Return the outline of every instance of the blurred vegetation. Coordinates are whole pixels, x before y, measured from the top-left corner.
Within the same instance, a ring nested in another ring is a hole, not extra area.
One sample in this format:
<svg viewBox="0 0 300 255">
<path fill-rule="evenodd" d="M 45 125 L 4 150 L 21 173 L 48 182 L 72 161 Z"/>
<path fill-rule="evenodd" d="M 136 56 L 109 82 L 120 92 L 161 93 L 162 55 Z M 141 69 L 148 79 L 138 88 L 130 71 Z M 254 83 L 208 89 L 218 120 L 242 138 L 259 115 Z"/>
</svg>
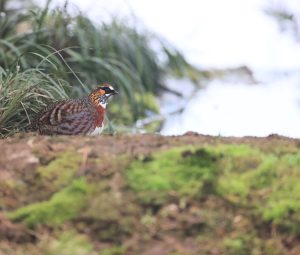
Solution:
<svg viewBox="0 0 300 255">
<path fill-rule="evenodd" d="M 297 42 L 300 42 L 300 13 L 298 8 L 294 8 L 293 3 L 293 1 L 289 2 L 287 2 L 283 0 L 278 0 L 276 1 L 270 1 L 270 2 L 265 8 L 265 13 L 273 18 L 277 23 L 281 31 L 288 32 L 292 34 L 295 38 Z"/>
<path fill-rule="evenodd" d="M 111 117 L 117 125 L 132 126 L 139 118 L 144 117 L 151 112 L 158 112 L 157 102 L 155 96 L 165 89 L 164 78 L 167 74 L 179 77 L 189 77 L 195 82 L 197 78 L 197 70 L 189 64 L 177 50 L 163 40 L 153 34 L 130 25 L 128 21 L 114 18 L 108 23 L 95 24 L 87 17 L 79 12 L 75 14 L 69 12 L 67 6 L 50 9 L 50 0 L 43 9 L 29 4 L 29 1 L 2 1 L 0 20 L 0 91 L 5 92 L 6 96 L 1 93 L 0 108 L 0 135 L 4 136 L 25 128 L 34 114 L 50 100 L 56 100 L 68 97 L 83 97 L 97 84 L 104 82 L 112 83 L 120 92 L 121 96 L 115 98 L 115 107 L 109 109 Z M 8 4 L 13 2 L 19 4 L 23 7 L 19 9 L 9 9 Z M 156 51 L 150 46 L 154 44 L 158 45 Z"/>
</svg>

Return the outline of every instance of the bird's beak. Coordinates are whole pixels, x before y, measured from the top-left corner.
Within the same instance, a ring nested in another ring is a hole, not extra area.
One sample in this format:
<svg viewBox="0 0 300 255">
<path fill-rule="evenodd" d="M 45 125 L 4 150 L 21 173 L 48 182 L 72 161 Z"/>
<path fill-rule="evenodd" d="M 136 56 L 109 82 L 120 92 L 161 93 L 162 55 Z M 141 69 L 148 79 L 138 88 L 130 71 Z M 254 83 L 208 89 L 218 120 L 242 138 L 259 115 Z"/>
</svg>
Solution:
<svg viewBox="0 0 300 255">
<path fill-rule="evenodd" d="M 112 94 L 114 95 L 118 95 L 120 93 L 115 90 L 114 91 Z"/>
</svg>

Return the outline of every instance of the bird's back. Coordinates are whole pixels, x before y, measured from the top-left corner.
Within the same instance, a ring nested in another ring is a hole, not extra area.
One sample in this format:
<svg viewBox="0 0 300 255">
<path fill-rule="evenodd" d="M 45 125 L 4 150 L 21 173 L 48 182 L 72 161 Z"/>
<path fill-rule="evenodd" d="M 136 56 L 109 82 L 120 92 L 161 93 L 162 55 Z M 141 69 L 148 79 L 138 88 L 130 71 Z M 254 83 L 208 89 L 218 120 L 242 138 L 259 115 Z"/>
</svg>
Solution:
<svg viewBox="0 0 300 255">
<path fill-rule="evenodd" d="M 65 100 L 55 102 L 41 110 L 38 114 L 32 125 L 33 130 L 37 130 L 40 134 L 45 135 L 53 135 L 57 134 L 68 135 L 73 135 L 88 134 L 94 131 L 95 127 L 95 122 L 98 117 L 97 115 L 97 111 L 89 101 L 87 97 L 83 99 L 79 99 Z"/>
</svg>

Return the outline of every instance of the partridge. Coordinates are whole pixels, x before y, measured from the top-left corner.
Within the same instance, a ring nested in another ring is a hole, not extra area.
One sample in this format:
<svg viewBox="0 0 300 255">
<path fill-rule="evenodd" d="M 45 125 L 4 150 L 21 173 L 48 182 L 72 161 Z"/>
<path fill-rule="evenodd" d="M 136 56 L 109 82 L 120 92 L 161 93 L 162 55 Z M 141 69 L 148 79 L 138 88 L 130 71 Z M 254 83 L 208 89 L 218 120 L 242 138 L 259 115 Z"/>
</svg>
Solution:
<svg viewBox="0 0 300 255">
<path fill-rule="evenodd" d="M 116 90 L 109 84 L 105 83 L 98 87 L 87 96 L 83 98 L 58 101 L 53 103 L 40 111 L 37 115 L 31 127 L 31 131 L 38 131 L 39 134 L 44 135 L 97 135 L 101 133 L 103 128 L 106 108 L 108 100 L 111 96 L 117 94 Z"/>
</svg>

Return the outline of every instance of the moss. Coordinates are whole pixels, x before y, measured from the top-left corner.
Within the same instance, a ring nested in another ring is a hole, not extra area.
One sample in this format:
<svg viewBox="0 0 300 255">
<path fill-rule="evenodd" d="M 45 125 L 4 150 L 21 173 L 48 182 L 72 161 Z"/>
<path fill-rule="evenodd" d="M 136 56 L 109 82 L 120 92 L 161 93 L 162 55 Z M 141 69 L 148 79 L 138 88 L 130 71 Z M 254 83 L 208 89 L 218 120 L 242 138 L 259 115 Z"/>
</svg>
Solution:
<svg viewBox="0 0 300 255">
<path fill-rule="evenodd" d="M 41 183 L 45 186 L 47 186 L 47 190 L 54 191 L 64 186 L 70 182 L 73 178 L 76 172 L 79 168 L 80 164 L 82 160 L 82 156 L 76 152 L 72 151 L 65 151 L 47 165 L 38 167 L 37 171 L 39 174 L 41 179 Z"/>
<path fill-rule="evenodd" d="M 120 255 L 125 254 L 126 250 L 127 249 L 123 246 L 113 246 L 115 247 L 106 248 L 100 251 L 99 255 Z"/>
<path fill-rule="evenodd" d="M 172 252 L 167 255 L 194 255 L 194 253 L 189 253 L 183 252 L 185 253 L 179 252 Z"/>
<path fill-rule="evenodd" d="M 47 242 L 42 242 L 37 245 L 41 246 L 42 252 L 42 254 L 53 255 L 58 255 L 56 254 L 65 255 L 87 255 L 85 254 L 93 255 L 97 255 L 97 253 L 93 251 L 93 245 L 91 244 L 86 236 L 77 234 L 76 232 L 71 231 L 67 231 L 63 233 L 56 239 L 52 240 L 47 240 Z"/>
<path fill-rule="evenodd" d="M 127 176 L 130 187 L 132 187 L 144 201 L 151 201 L 156 200 L 157 203 L 163 203 L 170 192 L 176 192 L 179 196 L 183 196 L 191 197 L 200 196 L 206 192 L 215 192 L 232 202 L 239 203 L 247 203 L 247 198 L 252 188 L 257 186 L 264 187 L 268 185 L 271 177 L 267 171 L 274 161 L 274 157 L 270 156 L 267 160 L 260 150 L 246 145 L 234 145 L 228 145 L 208 146 L 204 148 L 176 148 L 153 156 L 152 160 L 142 159 L 131 164 Z M 258 170 L 254 172 L 251 170 Z"/>
<path fill-rule="evenodd" d="M 237 206 L 250 208 L 249 212 L 267 222 L 271 222 L 287 231 L 300 233 L 300 153 L 282 151 L 279 155 L 276 150 L 265 152 L 257 148 L 244 145 L 229 144 L 212 146 L 176 148 L 139 159 L 131 164 L 126 174 L 129 185 L 136 193 L 143 203 L 149 203 L 160 204 L 165 203 L 168 198 L 176 196 L 180 198 L 198 198 L 208 193 L 217 194 Z"/>
<path fill-rule="evenodd" d="M 10 177 L 6 178 L 0 178 L 0 194 L 15 194 L 15 197 L 19 198 L 18 194 L 22 194 L 22 192 L 24 192 L 25 185 L 24 185 L 23 181 L 17 181 Z M 1 195 L 0 198 L 0 210 L 3 209 L 8 208 L 12 205 L 11 201 L 9 201 L 10 196 Z"/>
<path fill-rule="evenodd" d="M 153 158 L 145 158 L 132 163 L 126 173 L 129 186 L 135 191 L 143 202 L 163 203 L 167 198 L 170 193 L 176 194 L 181 197 L 198 197 L 210 190 L 216 177 L 217 172 L 215 163 L 216 161 L 216 155 L 203 148 L 198 149 L 190 148 L 176 148 L 153 155 Z"/>
<path fill-rule="evenodd" d="M 249 252 L 245 246 L 245 241 L 241 238 L 235 238 L 233 239 L 227 238 L 223 241 L 223 245 L 227 248 L 227 252 L 232 255 L 236 254 L 237 255 L 249 254 Z"/>
<path fill-rule="evenodd" d="M 127 236 L 131 234 L 135 227 L 135 219 L 138 218 L 141 210 L 137 205 L 133 203 L 130 198 L 119 191 L 114 189 L 110 187 L 109 183 L 105 181 L 100 181 L 102 182 L 98 183 L 96 189 L 93 193 L 89 203 L 89 207 L 85 211 L 82 216 L 87 219 L 92 228 L 97 230 L 94 234 L 94 239 L 105 240 L 111 240 L 112 238 L 115 240 L 120 240 L 123 236 Z"/>
<path fill-rule="evenodd" d="M 224 156 L 228 162 L 219 162 L 220 166 L 226 169 L 220 177 L 218 181 L 217 193 L 234 203 L 243 204 L 245 205 L 248 204 L 248 199 L 253 189 L 262 189 L 268 187 L 272 183 L 273 179 L 273 175 L 272 168 L 277 158 L 273 156 L 266 156 L 261 153 L 259 155 L 261 163 L 257 165 L 253 164 L 252 167 L 250 163 L 247 167 L 243 162 L 248 161 L 250 159 L 242 161 L 240 157 L 236 158 L 235 156 L 231 154 Z M 249 156 L 245 155 L 244 157 L 246 158 Z"/>
<path fill-rule="evenodd" d="M 265 157 L 260 150 L 244 145 L 224 145 L 219 147 L 216 149 L 225 156 L 218 162 L 218 166 L 222 174 L 219 175 L 217 190 L 218 194 L 224 197 L 232 202 L 241 204 L 246 203 L 248 197 L 251 192 L 251 188 L 256 185 L 262 184 L 269 181 L 266 174 L 270 166 L 269 162 L 265 160 Z"/>
<path fill-rule="evenodd" d="M 29 227 L 33 227 L 39 224 L 45 224 L 49 226 L 57 226 L 63 223 L 68 220 L 75 218 L 81 210 L 86 204 L 86 198 L 91 188 L 88 185 L 84 179 L 78 179 L 72 181 L 68 186 L 56 193 L 51 197 L 49 201 L 45 201 L 28 205 L 20 208 L 12 212 L 7 213 L 8 218 L 15 221 L 23 220 Z"/>
<path fill-rule="evenodd" d="M 248 233 L 238 233 L 234 233 L 235 236 L 229 237 L 225 237 L 222 241 L 220 247 L 224 252 L 224 254 L 239 255 L 257 254 L 260 255 L 278 255 L 287 254 L 280 240 L 275 238 L 268 240 L 264 240 L 259 238 L 256 233 L 246 234 Z"/>
<path fill-rule="evenodd" d="M 270 149 L 266 150 L 244 145 L 222 144 L 216 139 L 213 145 L 204 144 L 170 149 L 145 156 L 141 156 L 135 161 L 130 163 L 131 157 L 105 154 L 98 158 L 93 158 L 93 164 L 88 164 L 90 170 L 96 165 L 101 165 L 100 172 L 94 171 L 86 177 L 93 177 L 93 187 L 88 187 L 84 179 L 73 180 L 74 175 L 69 175 L 63 178 L 67 182 L 56 182 L 56 186 L 66 186 L 46 201 L 26 206 L 8 214 L 12 220 L 22 220 L 31 227 L 41 224 L 55 227 L 51 234 L 71 226 L 81 233 L 87 234 L 98 247 L 112 247 L 102 250 L 98 250 L 96 254 L 125 254 L 130 252 L 120 245 L 138 236 L 141 244 L 150 243 L 159 235 L 164 236 L 176 231 L 179 242 L 184 242 L 183 237 L 196 242 L 199 246 L 200 252 L 194 254 L 210 254 L 213 248 L 221 254 L 286 254 L 285 239 L 291 240 L 300 233 L 300 152 Z M 68 249 L 74 254 L 95 254 L 89 243 L 91 241 L 80 234 L 67 234 L 54 239 L 49 237 L 49 246 L 45 245 L 44 254 L 67 254 Z M 51 185 L 52 175 L 45 170 L 41 178 L 47 185 Z M 77 219 L 61 227 L 56 226 L 72 219 Z M 124 173 L 120 169 L 130 164 Z M 276 237 L 269 232 L 276 231 Z M 69 152 L 69 157 L 77 155 Z M 55 161 L 65 157 L 60 155 Z M 37 240 L 37 246 L 41 241 Z M 134 244 L 131 250 L 135 250 Z"/>
<path fill-rule="evenodd" d="M 225 160 L 218 161 L 219 167 L 223 169 L 223 173 L 219 175 L 217 190 L 218 194 L 222 196 L 231 202 L 241 206 L 245 206 L 254 208 L 254 214 L 261 215 L 262 219 L 267 221 L 271 221 L 279 226 L 282 226 L 293 232 L 300 232 L 299 222 L 300 222 L 300 153 L 288 153 L 279 155 L 271 153 L 264 153 L 251 147 L 248 153 L 244 154 L 243 158 L 252 158 L 256 153 L 259 160 L 251 167 L 245 168 L 245 165 L 237 165 L 237 162 L 241 162 L 240 157 L 241 153 L 237 153 L 229 149 L 223 151 Z"/>
<path fill-rule="evenodd" d="M 265 206 L 260 209 L 265 220 L 271 220 L 275 223 L 289 228 L 299 233 L 300 231 L 299 222 L 300 224 L 300 153 L 291 155 L 289 154 L 279 158 L 274 165 L 273 171 L 274 173 L 274 180 L 270 186 L 271 191 L 265 201 Z"/>
</svg>

